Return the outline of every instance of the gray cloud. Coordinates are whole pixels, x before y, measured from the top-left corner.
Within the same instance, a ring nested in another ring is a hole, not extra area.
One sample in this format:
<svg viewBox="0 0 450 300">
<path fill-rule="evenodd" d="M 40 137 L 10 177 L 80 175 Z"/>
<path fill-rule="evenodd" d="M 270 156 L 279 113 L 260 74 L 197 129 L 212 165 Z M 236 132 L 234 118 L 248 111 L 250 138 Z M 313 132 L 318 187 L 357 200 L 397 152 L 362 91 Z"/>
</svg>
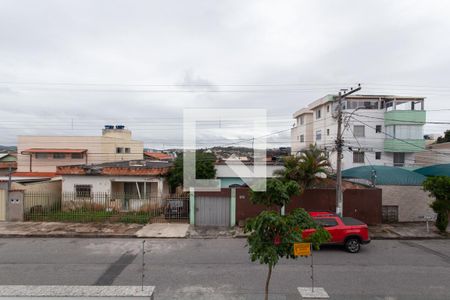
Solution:
<svg viewBox="0 0 450 300">
<path fill-rule="evenodd" d="M 157 147 L 180 144 L 182 112 L 184 108 L 265 108 L 269 112 L 269 132 L 289 129 L 291 112 L 322 96 L 358 82 L 363 84 L 363 93 L 404 94 L 427 96 L 427 109 L 450 108 L 448 79 L 450 75 L 450 40 L 445 38 L 450 29 L 449 4 L 443 1 L 339 1 L 105 1 L 0 1 L 0 128 L 1 144 L 14 144 L 16 134 L 99 134 L 102 124 L 123 123 L 132 129 L 136 138 L 144 140 L 147 146 Z M 226 144 L 253 136 L 245 127 L 239 130 L 232 128 L 219 132 L 212 127 L 198 135 L 204 143 Z M 428 120 L 447 120 L 446 112 L 428 112 Z M 288 144 L 289 137 L 283 134 L 271 138 L 273 145 Z M 441 132 L 447 127 L 441 125 L 426 127 L 428 132 Z"/>
</svg>

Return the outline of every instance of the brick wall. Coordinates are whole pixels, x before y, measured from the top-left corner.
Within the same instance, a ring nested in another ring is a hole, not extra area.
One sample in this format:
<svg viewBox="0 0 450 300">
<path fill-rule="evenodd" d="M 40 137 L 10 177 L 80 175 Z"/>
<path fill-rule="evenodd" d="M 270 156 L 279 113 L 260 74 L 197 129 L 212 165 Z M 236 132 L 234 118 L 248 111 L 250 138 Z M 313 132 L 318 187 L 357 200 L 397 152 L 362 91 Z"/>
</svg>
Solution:
<svg viewBox="0 0 450 300">
<path fill-rule="evenodd" d="M 394 205 L 398 206 L 398 214 L 399 222 L 422 221 L 424 220 L 418 217 L 435 213 L 429 206 L 434 199 L 428 196 L 428 193 L 424 191 L 421 186 L 387 186 L 381 186 L 382 190 L 382 205 Z"/>
<path fill-rule="evenodd" d="M 358 219 L 368 224 L 377 224 L 381 223 L 381 199 L 382 193 L 380 189 L 371 189 L 348 189 L 344 191 L 344 216 L 353 217 Z M 286 208 L 287 213 L 296 208 L 303 208 L 310 211 L 317 210 L 334 212 L 336 209 L 336 194 L 335 189 L 311 189 L 305 191 L 301 196 L 294 196 L 289 204 Z M 256 216 L 266 208 L 265 206 L 252 204 L 249 197 L 249 189 L 241 188 L 236 189 L 236 222 L 243 221 L 247 218 Z M 274 210 L 279 210 L 279 207 L 273 207 Z"/>
</svg>

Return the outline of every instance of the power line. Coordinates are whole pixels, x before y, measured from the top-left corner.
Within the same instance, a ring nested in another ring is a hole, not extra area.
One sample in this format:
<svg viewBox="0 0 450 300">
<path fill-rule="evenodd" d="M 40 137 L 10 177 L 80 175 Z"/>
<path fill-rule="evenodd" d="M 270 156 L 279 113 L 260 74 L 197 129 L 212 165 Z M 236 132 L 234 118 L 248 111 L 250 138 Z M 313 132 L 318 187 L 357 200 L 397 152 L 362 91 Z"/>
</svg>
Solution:
<svg viewBox="0 0 450 300">
<path fill-rule="evenodd" d="M 450 125 L 450 122 L 438 121 L 427 121 L 423 122 L 413 121 L 406 121 L 397 119 L 383 118 L 365 115 L 355 113 L 352 115 L 363 117 L 374 119 L 382 120 L 387 121 L 395 121 L 404 123 L 423 124 L 443 124 Z"/>
<path fill-rule="evenodd" d="M 393 138 L 394 139 L 398 140 L 415 147 L 425 151 L 432 151 L 431 149 L 427 149 L 414 144 L 405 140 L 401 139 L 398 138 L 394 136 L 383 131 L 380 131 L 383 133 Z M 364 122 L 360 120 L 355 118 L 356 117 L 351 117 L 355 120 L 373 129 L 377 129 L 375 127 L 371 126 Z M 433 152 L 445 155 L 448 155 L 448 153 L 442 153 L 435 151 L 433 151 Z"/>
</svg>

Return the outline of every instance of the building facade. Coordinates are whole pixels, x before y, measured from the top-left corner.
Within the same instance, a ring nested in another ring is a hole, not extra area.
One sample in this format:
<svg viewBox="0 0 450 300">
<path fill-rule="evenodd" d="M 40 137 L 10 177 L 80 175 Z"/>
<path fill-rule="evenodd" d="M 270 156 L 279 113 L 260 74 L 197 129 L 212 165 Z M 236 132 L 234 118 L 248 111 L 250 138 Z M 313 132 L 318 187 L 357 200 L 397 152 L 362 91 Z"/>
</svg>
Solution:
<svg viewBox="0 0 450 300">
<path fill-rule="evenodd" d="M 108 124 L 102 131 L 102 136 L 18 136 L 17 172 L 56 172 L 57 166 L 88 164 L 95 164 L 126 160 L 143 160 L 143 142 L 132 139 L 132 132 L 121 125 L 113 126 Z"/>
<path fill-rule="evenodd" d="M 423 129 L 426 119 L 426 112 L 424 108 L 424 97 L 389 96 L 379 95 L 351 95 L 342 100 L 343 124 L 343 141 L 344 139 L 342 166 L 345 169 L 368 164 L 404 167 L 415 165 L 415 153 L 423 151 L 425 144 L 425 140 L 423 136 Z M 335 142 L 337 135 L 337 95 L 328 95 L 313 102 L 306 107 L 292 114 L 297 122 L 291 130 L 291 139 L 292 153 L 295 154 L 313 144 L 328 152 L 333 169 L 336 165 Z"/>
</svg>

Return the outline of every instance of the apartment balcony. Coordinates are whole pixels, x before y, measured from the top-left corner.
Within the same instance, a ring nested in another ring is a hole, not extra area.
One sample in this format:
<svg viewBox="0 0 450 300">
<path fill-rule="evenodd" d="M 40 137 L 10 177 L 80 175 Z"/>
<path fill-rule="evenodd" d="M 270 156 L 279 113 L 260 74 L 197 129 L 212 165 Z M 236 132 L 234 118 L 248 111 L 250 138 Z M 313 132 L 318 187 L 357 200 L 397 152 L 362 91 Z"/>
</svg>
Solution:
<svg viewBox="0 0 450 300">
<path fill-rule="evenodd" d="M 426 111 L 422 110 L 393 110 L 385 112 L 384 116 L 385 120 L 384 119 L 385 126 L 396 125 L 424 125 L 426 121 Z"/>
<path fill-rule="evenodd" d="M 384 142 L 384 151 L 387 152 L 422 152 L 425 147 L 425 140 L 423 139 L 385 139 Z"/>
</svg>

